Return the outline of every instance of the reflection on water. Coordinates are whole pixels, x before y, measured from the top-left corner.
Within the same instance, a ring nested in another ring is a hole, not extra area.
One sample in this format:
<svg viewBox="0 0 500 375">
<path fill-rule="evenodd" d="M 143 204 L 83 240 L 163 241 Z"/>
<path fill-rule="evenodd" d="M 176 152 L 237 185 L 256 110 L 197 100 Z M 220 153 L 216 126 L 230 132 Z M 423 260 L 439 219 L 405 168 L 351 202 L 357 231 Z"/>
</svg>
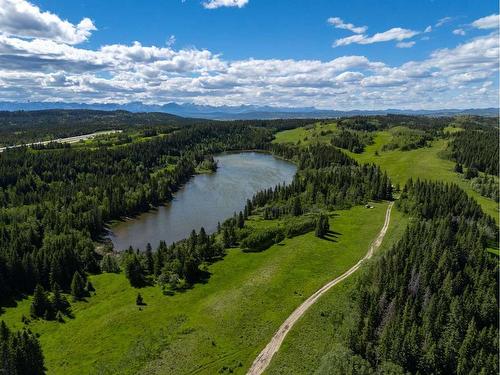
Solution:
<svg viewBox="0 0 500 375">
<path fill-rule="evenodd" d="M 149 241 L 155 249 L 160 240 L 165 240 L 168 244 L 187 237 L 192 229 L 199 230 L 202 226 L 210 233 L 216 230 L 217 224 L 229 217 L 236 211 L 242 210 L 247 199 L 252 197 L 256 192 L 284 182 L 289 183 L 293 178 L 296 168 L 293 164 L 266 154 L 251 152 L 246 152 L 235 154 L 226 154 L 216 157 L 219 167 L 215 174 L 194 176 L 181 190 L 176 193 L 172 202 L 153 211 L 142 214 L 136 218 L 118 223 L 111 228 L 110 238 L 116 250 L 122 250 L 127 248 L 131 245 L 135 248 L 144 249 Z"/>
</svg>

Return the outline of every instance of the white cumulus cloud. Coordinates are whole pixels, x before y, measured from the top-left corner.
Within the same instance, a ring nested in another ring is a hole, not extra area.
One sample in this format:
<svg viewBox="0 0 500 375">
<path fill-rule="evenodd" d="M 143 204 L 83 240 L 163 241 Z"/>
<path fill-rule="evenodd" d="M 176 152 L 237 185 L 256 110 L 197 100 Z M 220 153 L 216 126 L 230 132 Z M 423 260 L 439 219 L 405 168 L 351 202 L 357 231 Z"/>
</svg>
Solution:
<svg viewBox="0 0 500 375">
<path fill-rule="evenodd" d="M 500 18 L 498 14 L 494 14 L 487 16 L 474 21 L 471 26 L 481 29 L 492 29 L 499 28 L 499 24 Z"/>
<path fill-rule="evenodd" d="M 236 7 L 241 8 L 245 6 L 249 1 L 250 0 L 208 0 L 203 3 L 203 6 L 207 9 L 214 9 L 222 7 Z"/>
<path fill-rule="evenodd" d="M 172 45 L 144 45 L 139 41 L 129 44 L 107 44 L 95 49 L 75 43 L 74 38 L 49 36 L 38 28 L 36 32 L 6 32 L 5 26 L 0 33 L 0 101 L 66 101 L 86 103 L 121 103 L 140 101 L 149 104 L 161 104 L 169 102 L 221 105 L 237 105 L 246 104 L 280 106 L 315 106 L 319 108 L 353 109 L 358 108 L 434 108 L 453 107 L 458 108 L 496 106 L 498 102 L 498 82 L 499 39 L 496 31 L 467 40 L 458 45 L 433 51 L 427 58 L 394 65 L 382 60 L 374 60 L 358 55 L 341 56 L 328 60 L 310 59 L 306 60 L 269 58 L 256 59 L 246 58 L 230 60 L 213 51 L 194 48 L 175 49 Z M 365 44 L 393 40 L 410 47 L 415 31 L 397 28 L 370 36 L 356 34 L 349 37 L 350 43 Z"/>
<path fill-rule="evenodd" d="M 447 16 L 438 20 L 438 21 L 435 26 L 438 27 L 440 27 L 454 20 L 454 17 Z"/>
<path fill-rule="evenodd" d="M 381 33 L 377 33 L 372 36 L 361 35 L 359 34 L 344 38 L 339 39 L 334 42 L 334 47 L 343 46 L 355 43 L 358 44 L 370 44 L 395 40 L 400 41 L 411 38 L 420 33 L 419 32 L 407 29 L 396 27 Z"/>
<path fill-rule="evenodd" d="M 410 48 L 414 46 L 416 42 L 414 41 L 409 41 L 407 42 L 400 42 L 395 45 L 399 48 Z"/>
<path fill-rule="evenodd" d="M 367 28 L 366 26 L 354 26 L 353 24 L 349 23 L 345 23 L 341 18 L 337 17 L 330 17 L 327 21 L 327 22 L 335 27 L 335 28 L 348 30 L 356 34 L 361 34 L 365 32 L 366 32 Z"/>
<path fill-rule="evenodd" d="M 93 31 L 97 30 L 92 21 L 88 18 L 84 18 L 76 25 L 71 23 L 48 11 L 43 12 L 36 6 L 24 0 L 0 0 L 0 32 L 4 34 L 24 38 L 40 38 L 49 39 L 68 44 L 78 44 L 88 39 Z"/>
<path fill-rule="evenodd" d="M 466 33 L 464 29 L 460 28 L 456 29 L 451 32 L 455 35 L 458 35 L 462 36 L 466 35 Z"/>
</svg>

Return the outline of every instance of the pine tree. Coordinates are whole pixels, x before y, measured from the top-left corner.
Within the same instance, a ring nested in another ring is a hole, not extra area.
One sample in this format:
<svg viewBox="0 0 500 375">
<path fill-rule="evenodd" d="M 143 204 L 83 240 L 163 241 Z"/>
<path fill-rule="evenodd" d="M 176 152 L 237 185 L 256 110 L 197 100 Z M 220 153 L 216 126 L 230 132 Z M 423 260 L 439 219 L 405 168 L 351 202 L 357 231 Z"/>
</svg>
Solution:
<svg viewBox="0 0 500 375">
<path fill-rule="evenodd" d="M 74 300 L 78 300 L 82 299 L 85 295 L 86 291 L 85 290 L 85 282 L 83 278 L 78 271 L 76 271 L 73 276 L 71 284 L 71 293 L 74 299 Z"/>
<path fill-rule="evenodd" d="M 302 214 L 302 207 L 299 195 L 294 198 L 293 205 L 293 207 L 292 212 L 293 216 L 298 216 Z"/>
<path fill-rule="evenodd" d="M 230 236 L 229 231 L 227 227 L 224 227 L 222 233 L 222 237 L 223 245 L 225 248 L 229 248 L 231 245 Z"/>
<path fill-rule="evenodd" d="M 58 284 L 56 283 L 53 287 L 53 294 L 51 302 L 54 311 L 57 312 L 67 313 L 70 307 L 69 303 L 65 297 L 61 294 L 60 289 Z"/>
<path fill-rule="evenodd" d="M 150 243 L 147 243 L 145 254 L 145 272 L 148 274 L 152 274 L 154 270 L 154 262 L 153 258 L 152 247 Z"/>
<path fill-rule="evenodd" d="M 329 229 L 329 221 L 328 216 L 324 215 L 321 215 L 318 219 L 316 223 L 316 227 L 315 232 L 316 237 L 322 238 L 328 233 Z"/>
<path fill-rule="evenodd" d="M 240 229 L 244 227 L 244 217 L 242 212 L 240 211 L 238 215 L 238 228 L 240 228 Z"/>
<path fill-rule="evenodd" d="M 208 237 L 204 228 L 205 227 L 201 227 L 198 237 L 198 244 L 201 245 L 206 245 L 208 241 Z"/>
<path fill-rule="evenodd" d="M 32 303 L 30 308 L 30 312 L 32 317 L 43 317 L 47 310 L 49 305 L 46 293 L 43 287 L 39 284 L 37 284 L 34 293 Z"/>
<path fill-rule="evenodd" d="M 89 292 L 95 292 L 95 287 L 94 289 L 93 285 L 89 279 L 86 284 L 86 291 Z"/>
<path fill-rule="evenodd" d="M 124 269 L 125 269 L 125 274 L 130 283 L 134 287 L 140 287 L 144 285 L 145 281 L 144 269 L 137 255 L 133 254 L 126 257 Z"/>
<path fill-rule="evenodd" d="M 113 273 L 119 273 L 120 269 L 117 260 L 116 262 L 116 257 L 111 254 L 105 254 L 101 262 L 101 270 L 102 272 Z"/>
</svg>

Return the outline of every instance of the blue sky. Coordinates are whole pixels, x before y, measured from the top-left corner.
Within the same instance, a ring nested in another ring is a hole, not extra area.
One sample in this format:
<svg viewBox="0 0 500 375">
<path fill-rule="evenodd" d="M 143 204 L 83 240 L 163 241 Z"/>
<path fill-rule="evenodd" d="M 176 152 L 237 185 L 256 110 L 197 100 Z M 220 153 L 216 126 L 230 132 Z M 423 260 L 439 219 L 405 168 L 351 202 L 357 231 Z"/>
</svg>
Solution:
<svg viewBox="0 0 500 375">
<path fill-rule="evenodd" d="M 487 15 L 499 12 L 494 1 L 446 0 L 387 0 L 382 1 L 352 0 L 348 1 L 328 0 L 251 0 L 242 8 L 226 7 L 208 10 L 201 6 L 202 0 L 155 0 L 151 1 L 127 0 L 65 0 L 32 1 L 43 9 L 55 11 L 62 18 L 77 23 L 84 17 L 92 19 L 99 31 L 93 34 L 86 46 L 96 48 L 104 44 L 122 43 L 127 44 L 138 41 L 145 45 L 163 45 L 171 35 L 175 35 L 177 48 L 195 47 L 221 54 L 228 59 L 260 58 L 299 59 L 320 59 L 325 61 L 348 54 L 361 54 L 371 59 L 383 59 L 390 63 L 398 64 L 413 59 L 425 58 L 433 49 L 452 46 L 467 38 L 452 34 L 452 30 Z M 435 29 L 428 41 L 419 43 L 414 48 L 403 50 L 394 47 L 394 43 L 380 43 L 369 45 L 353 45 L 335 49 L 330 46 L 335 39 L 352 34 L 348 30 L 336 29 L 327 23 L 329 17 L 338 17 L 355 25 L 367 25 L 369 33 L 383 32 L 396 26 L 421 31 L 430 25 Z M 434 27 L 439 20 L 448 17 L 454 18 L 440 27 Z"/>
<path fill-rule="evenodd" d="M 160 0 L 153 1 L 111 0 L 0 0 L 0 100 L 24 101 L 29 100 L 96 102 L 124 102 L 137 100 L 149 103 L 184 102 L 218 105 L 248 104 L 294 106 L 308 105 L 334 109 L 481 107 L 498 105 L 498 4 L 494 1 L 442 0 L 398 1 L 254 0 Z"/>
</svg>

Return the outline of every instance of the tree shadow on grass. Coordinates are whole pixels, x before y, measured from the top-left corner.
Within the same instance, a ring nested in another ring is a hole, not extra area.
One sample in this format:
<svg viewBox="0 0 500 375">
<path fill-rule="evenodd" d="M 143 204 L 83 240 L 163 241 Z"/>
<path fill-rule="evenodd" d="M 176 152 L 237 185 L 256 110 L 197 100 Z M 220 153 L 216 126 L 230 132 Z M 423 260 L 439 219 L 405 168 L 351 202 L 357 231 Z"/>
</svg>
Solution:
<svg viewBox="0 0 500 375">
<path fill-rule="evenodd" d="M 333 242 L 337 242 L 338 239 L 342 234 L 338 232 L 329 230 L 326 234 L 322 239 L 326 240 L 327 241 Z"/>
<path fill-rule="evenodd" d="M 198 284 L 207 284 L 211 276 L 211 273 L 207 270 L 199 270 L 196 280 L 193 281 L 179 288 L 173 289 L 175 290 L 169 289 L 167 289 L 163 290 L 163 294 L 166 295 L 170 296 L 174 295 L 178 293 L 184 293 L 192 289 Z"/>
<path fill-rule="evenodd" d="M 1 301 L 0 302 L 0 316 L 5 312 L 5 308 L 14 308 L 18 306 L 18 302 L 20 302 L 28 298 L 29 297 L 25 294 L 19 294 L 14 297 L 8 298 Z"/>
</svg>

